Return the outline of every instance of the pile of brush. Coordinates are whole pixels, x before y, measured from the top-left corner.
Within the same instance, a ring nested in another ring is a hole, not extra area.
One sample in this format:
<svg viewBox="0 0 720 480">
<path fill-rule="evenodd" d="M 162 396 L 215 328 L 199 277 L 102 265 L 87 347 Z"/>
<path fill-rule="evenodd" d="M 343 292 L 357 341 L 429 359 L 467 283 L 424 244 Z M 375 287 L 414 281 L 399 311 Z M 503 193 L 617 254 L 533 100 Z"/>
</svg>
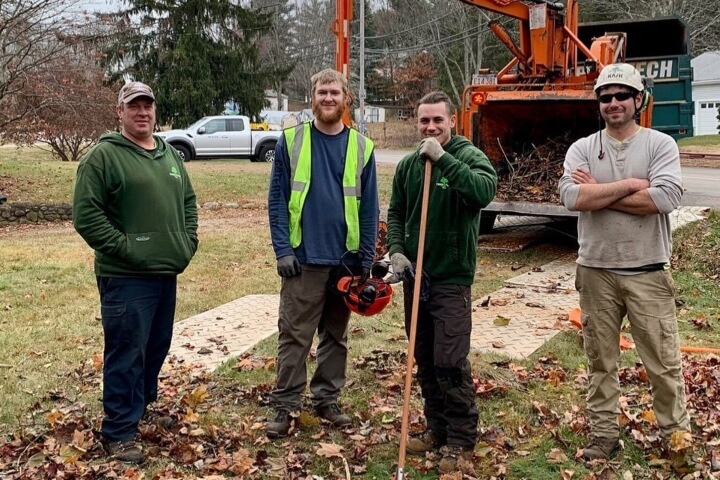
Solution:
<svg viewBox="0 0 720 480">
<path fill-rule="evenodd" d="M 534 145 L 515 147 L 512 151 L 504 150 L 504 158 L 497 164 L 498 182 L 497 201 L 517 201 L 539 203 L 559 203 L 559 196 L 557 192 L 558 182 L 563 173 L 563 166 L 565 155 L 573 141 L 567 134 L 560 137 L 549 139 L 543 145 Z"/>
</svg>

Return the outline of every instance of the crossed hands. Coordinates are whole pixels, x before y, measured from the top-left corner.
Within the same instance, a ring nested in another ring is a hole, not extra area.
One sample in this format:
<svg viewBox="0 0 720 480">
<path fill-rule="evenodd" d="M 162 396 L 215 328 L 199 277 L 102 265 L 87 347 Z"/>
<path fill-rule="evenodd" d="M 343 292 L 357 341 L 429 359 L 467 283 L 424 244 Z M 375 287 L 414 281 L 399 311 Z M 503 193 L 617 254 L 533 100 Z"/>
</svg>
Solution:
<svg viewBox="0 0 720 480">
<path fill-rule="evenodd" d="M 590 172 L 580 169 L 571 172 L 571 177 L 576 184 L 598 184 L 599 182 L 594 178 Z M 632 178 L 621 180 L 624 182 L 628 182 L 631 190 L 634 192 L 640 191 L 650 187 L 650 179 Z"/>
<path fill-rule="evenodd" d="M 598 183 L 594 178 L 588 171 L 577 169 L 571 173 L 571 177 L 576 184 L 596 184 Z"/>
</svg>

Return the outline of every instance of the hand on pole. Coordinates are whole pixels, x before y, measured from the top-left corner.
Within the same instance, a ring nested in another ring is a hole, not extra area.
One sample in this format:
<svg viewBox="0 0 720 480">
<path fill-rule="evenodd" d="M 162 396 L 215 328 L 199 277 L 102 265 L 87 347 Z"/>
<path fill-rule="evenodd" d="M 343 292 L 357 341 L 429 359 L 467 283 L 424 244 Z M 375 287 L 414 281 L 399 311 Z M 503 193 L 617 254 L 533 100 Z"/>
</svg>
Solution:
<svg viewBox="0 0 720 480">
<path fill-rule="evenodd" d="M 422 158 L 428 159 L 432 162 L 437 161 L 445 152 L 443 148 L 435 137 L 426 137 L 420 142 L 420 146 L 419 153 Z"/>
</svg>

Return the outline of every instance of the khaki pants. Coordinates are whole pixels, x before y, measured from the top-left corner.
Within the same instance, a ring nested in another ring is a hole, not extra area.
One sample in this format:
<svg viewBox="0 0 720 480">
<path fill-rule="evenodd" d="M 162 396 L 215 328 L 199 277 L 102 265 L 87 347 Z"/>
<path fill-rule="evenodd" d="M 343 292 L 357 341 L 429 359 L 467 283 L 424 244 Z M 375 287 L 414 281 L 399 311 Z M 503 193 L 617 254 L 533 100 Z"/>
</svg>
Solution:
<svg viewBox="0 0 720 480">
<path fill-rule="evenodd" d="M 618 377 L 619 337 L 623 319 L 627 314 L 638 353 L 647 371 L 651 385 L 655 415 L 663 437 L 667 439 L 674 430 L 690 430 L 689 416 L 687 412 L 679 348 L 679 340 L 672 281 L 669 271 L 656 271 L 627 276 L 600 269 L 577 266 L 576 287 L 580 294 L 585 351 L 589 360 L 589 387 L 587 397 L 587 406 L 591 431 L 594 436 L 617 438 L 619 434 L 618 415 L 618 403 L 620 392 Z"/>
</svg>

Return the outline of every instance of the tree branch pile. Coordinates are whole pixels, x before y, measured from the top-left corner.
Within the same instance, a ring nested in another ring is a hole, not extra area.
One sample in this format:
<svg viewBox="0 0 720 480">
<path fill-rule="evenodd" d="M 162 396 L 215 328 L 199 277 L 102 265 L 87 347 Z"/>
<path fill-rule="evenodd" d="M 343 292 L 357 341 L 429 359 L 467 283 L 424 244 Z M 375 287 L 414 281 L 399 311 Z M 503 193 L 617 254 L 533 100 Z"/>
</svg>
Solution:
<svg viewBox="0 0 720 480">
<path fill-rule="evenodd" d="M 497 166 L 498 182 L 497 200 L 518 201 L 541 203 L 560 203 L 557 191 L 558 183 L 563 173 L 563 162 L 568 148 L 574 141 L 566 134 L 552 139 L 541 145 L 517 146 L 510 151 L 503 149 L 504 157 Z"/>
</svg>

